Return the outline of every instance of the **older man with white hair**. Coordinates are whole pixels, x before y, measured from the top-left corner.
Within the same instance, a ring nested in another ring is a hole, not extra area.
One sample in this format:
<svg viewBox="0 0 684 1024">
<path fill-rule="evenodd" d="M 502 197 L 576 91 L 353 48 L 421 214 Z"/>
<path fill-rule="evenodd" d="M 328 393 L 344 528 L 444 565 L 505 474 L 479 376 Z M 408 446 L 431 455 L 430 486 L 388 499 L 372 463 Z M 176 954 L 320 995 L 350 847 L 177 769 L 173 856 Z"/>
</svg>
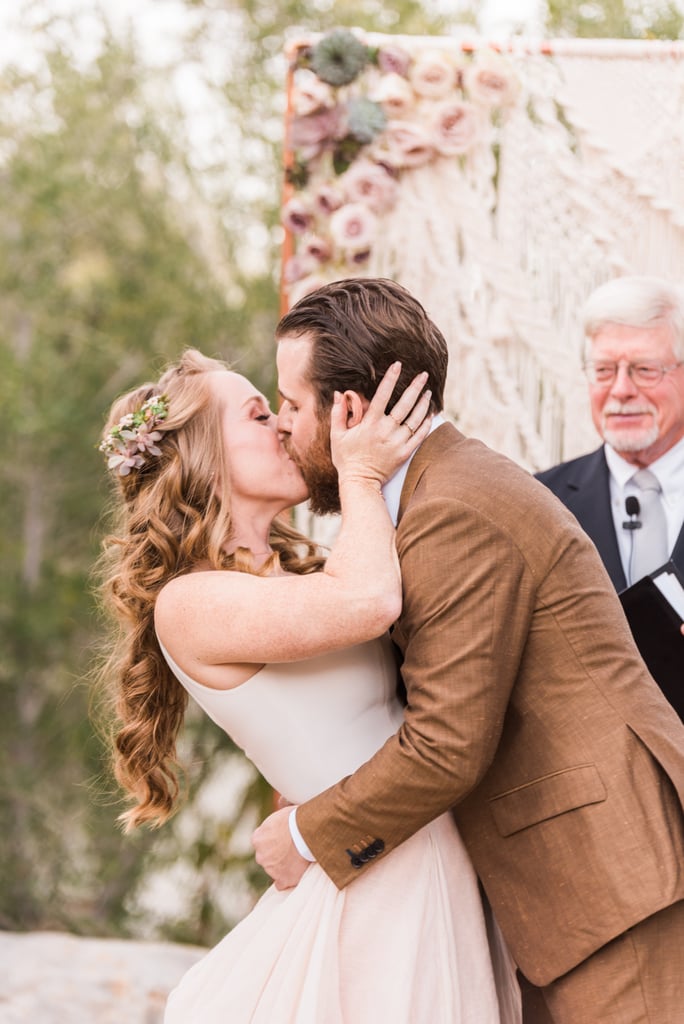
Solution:
<svg viewBox="0 0 684 1024">
<path fill-rule="evenodd" d="M 630 497 L 637 499 L 639 509 L 645 504 L 643 482 L 655 488 L 659 520 L 663 525 L 660 560 L 651 569 L 666 561 L 668 556 L 684 571 L 684 292 L 672 283 L 653 277 L 622 277 L 607 282 L 592 293 L 584 308 L 584 329 L 588 344 L 585 366 L 594 425 L 605 442 L 598 450 L 540 473 L 537 477 L 563 501 L 593 540 L 617 590 L 622 590 L 639 576 L 633 563 L 635 532 L 623 525 L 630 521 L 625 504 Z M 648 470 L 654 481 L 645 480 L 642 470 Z"/>
<path fill-rule="evenodd" d="M 657 277 L 625 276 L 604 283 L 591 294 L 583 309 L 583 326 L 587 344 L 585 364 L 593 422 L 604 443 L 598 450 L 537 474 L 569 509 L 595 544 L 616 589 L 620 592 L 670 559 L 684 573 L 684 289 Z"/>
</svg>

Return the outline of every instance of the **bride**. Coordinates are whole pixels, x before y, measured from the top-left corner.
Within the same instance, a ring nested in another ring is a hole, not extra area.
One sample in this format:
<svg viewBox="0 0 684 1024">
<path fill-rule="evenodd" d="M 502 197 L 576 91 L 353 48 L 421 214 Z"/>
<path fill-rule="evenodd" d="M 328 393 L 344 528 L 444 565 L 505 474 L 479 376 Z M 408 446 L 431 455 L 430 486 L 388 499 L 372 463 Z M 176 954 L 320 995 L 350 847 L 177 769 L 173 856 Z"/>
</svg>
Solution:
<svg viewBox="0 0 684 1024">
<path fill-rule="evenodd" d="M 424 374 L 414 380 L 388 415 L 384 412 L 399 376 L 399 363 L 389 369 L 360 424 L 349 429 L 341 396 L 336 396 L 331 422 L 331 448 L 339 476 L 342 527 L 326 561 L 281 515 L 308 496 L 303 478 L 281 444 L 268 403 L 246 378 L 190 349 L 154 383 L 143 385 L 114 402 L 101 445 L 121 498 L 119 535 L 107 543 L 103 592 L 121 628 L 103 677 L 114 692 L 116 731 L 113 753 L 116 776 L 132 803 L 121 817 L 126 830 L 167 820 L 177 799 L 176 742 L 190 695 L 243 750 L 273 787 L 289 801 L 299 804 L 356 770 L 399 728 L 403 710 L 396 696 L 396 666 L 387 632 L 401 608 L 401 583 L 392 526 L 379 488 L 426 438 L 430 424 Z M 269 889 L 250 914 L 186 975 L 168 999 L 165 1024 L 376 1024 L 517 1024 L 519 1014 L 514 969 L 494 938 L 490 949 L 476 878 L 450 815 L 444 815 L 418 832 L 342 892 L 315 863 L 294 890 Z M 378 856 L 370 844 L 363 856 Z"/>
</svg>

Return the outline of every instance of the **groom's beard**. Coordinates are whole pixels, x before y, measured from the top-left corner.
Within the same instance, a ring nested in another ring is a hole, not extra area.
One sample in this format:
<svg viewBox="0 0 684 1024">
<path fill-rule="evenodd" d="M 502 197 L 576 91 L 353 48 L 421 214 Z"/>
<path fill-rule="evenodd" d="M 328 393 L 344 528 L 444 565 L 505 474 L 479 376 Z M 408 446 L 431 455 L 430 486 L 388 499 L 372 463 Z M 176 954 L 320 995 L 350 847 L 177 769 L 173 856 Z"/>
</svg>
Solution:
<svg viewBox="0 0 684 1024">
<path fill-rule="evenodd" d="M 340 512 L 340 505 L 337 472 L 332 462 L 329 437 L 330 429 L 329 421 L 319 423 L 316 435 L 307 450 L 303 453 L 298 452 L 287 437 L 283 442 L 287 452 L 299 468 L 309 491 L 309 504 L 315 514 L 322 515 Z"/>
</svg>

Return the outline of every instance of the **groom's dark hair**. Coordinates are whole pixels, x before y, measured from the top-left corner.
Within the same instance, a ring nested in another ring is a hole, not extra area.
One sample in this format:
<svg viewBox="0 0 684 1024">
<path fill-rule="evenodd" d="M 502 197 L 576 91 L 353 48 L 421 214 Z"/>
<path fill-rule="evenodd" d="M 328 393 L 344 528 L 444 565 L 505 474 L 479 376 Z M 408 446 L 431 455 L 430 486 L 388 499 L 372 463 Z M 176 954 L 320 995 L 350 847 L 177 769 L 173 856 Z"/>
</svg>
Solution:
<svg viewBox="0 0 684 1024">
<path fill-rule="evenodd" d="M 351 278 L 328 284 L 304 296 L 281 319 L 276 328 L 276 341 L 288 336 L 309 335 L 314 343 L 307 376 L 316 394 L 319 408 L 323 412 L 331 405 L 334 391 L 354 390 L 370 400 L 388 367 L 398 359 L 402 364 L 402 372 L 388 409 L 415 376 L 424 370 L 430 375 L 426 386 L 432 390 L 431 412 L 442 410 L 448 358 L 447 344 L 440 330 L 430 319 L 420 302 L 403 287 L 392 280 L 377 278 Z"/>
</svg>

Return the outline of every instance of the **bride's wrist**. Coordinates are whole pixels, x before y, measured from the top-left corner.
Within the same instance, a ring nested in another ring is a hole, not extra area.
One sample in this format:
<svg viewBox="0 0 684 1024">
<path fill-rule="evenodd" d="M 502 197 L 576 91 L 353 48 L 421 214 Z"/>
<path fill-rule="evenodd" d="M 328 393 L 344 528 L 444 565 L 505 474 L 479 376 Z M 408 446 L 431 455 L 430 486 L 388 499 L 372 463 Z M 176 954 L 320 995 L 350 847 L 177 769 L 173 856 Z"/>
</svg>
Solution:
<svg viewBox="0 0 684 1024">
<path fill-rule="evenodd" d="M 346 487 L 352 487 L 357 486 L 371 489 L 376 492 L 380 492 L 383 484 L 385 481 L 372 472 L 366 472 L 359 470 L 348 470 L 346 471 L 338 472 L 338 484 L 340 491 Z"/>
</svg>

